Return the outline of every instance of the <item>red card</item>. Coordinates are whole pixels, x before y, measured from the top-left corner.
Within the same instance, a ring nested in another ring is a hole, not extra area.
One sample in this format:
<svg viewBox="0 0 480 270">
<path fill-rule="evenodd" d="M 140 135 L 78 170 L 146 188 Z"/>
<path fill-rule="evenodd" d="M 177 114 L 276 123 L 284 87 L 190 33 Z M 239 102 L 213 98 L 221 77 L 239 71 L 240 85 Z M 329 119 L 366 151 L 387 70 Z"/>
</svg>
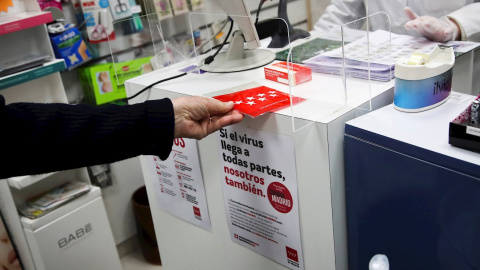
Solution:
<svg viewBox="0 0 480 270">
<path fill-rule="evenodd" d="M 218 100 L 225 102 L 232 101 L 234 102 L 234 109 L 235 109 L 254 118 L 268 112 L 275 111 L 290 106 L 290 95 L 265 86 L 258 87 L 228 94 L 212 97 Z M 306 100 L 299 97 L 292 97 L 293 104 L 298 104 L 296 103 Z"/>
</svg>

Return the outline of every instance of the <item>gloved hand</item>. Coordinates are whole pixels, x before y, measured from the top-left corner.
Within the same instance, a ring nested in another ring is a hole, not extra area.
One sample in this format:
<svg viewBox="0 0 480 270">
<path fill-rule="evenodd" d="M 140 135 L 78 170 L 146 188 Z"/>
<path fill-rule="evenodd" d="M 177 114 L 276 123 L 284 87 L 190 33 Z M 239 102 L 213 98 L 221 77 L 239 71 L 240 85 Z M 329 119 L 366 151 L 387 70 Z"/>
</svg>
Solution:
<svg viewBox="0 0 480 270">
<path fill-rule="evenodd" d="M 405 7 L 405 14 L 409 21 L 405 24 L 405 28 L 408 30 L 416 29 L 421 35 L 433 41 L 440 42 L 444 42 L 454 40 L 456 40 L 459 33 L 459 27 L 453 21 L 446 17 L 437 18 L 429 16 L 418 16 L 408 7 Z"/>
</svg>

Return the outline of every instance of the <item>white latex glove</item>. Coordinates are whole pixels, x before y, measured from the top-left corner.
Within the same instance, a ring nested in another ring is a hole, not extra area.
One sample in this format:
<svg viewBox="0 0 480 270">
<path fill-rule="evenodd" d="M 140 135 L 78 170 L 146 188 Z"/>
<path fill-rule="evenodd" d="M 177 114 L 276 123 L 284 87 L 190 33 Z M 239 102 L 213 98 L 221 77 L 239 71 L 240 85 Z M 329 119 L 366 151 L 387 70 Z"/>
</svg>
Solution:
<svg viewBox="0 0 480 270">
<path fill-rule="evenodd" d="M 406 30 L 415 30 L 425 37 L 433 41 L 440 42 L 444 42 L 454 40 L 456 40 L 459 33 L 459 29 L 456 23 L 455 23 L 446 17 L 437 18 L 429 16 L 418 16 L 407 6 L 404 11 L 406 16 L 409 21 L 405 25 Z"/>
</svg>

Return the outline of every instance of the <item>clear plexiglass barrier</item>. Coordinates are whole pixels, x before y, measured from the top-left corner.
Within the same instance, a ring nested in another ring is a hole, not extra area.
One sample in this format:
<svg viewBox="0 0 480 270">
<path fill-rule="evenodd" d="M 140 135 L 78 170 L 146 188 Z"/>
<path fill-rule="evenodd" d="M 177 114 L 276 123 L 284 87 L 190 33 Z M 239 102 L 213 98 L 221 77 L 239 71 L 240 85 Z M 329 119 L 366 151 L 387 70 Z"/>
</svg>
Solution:
<svg viewBox="0 0 480 270">
<path fill-rule="evenodd" d="M 169 85 L 173 88 L 164 88 L 164 90 L 175 91 L 172 85 L 178 82 L 185 83 L 183 88 L 195 88 L 194 92 L 181 92 L 187 94 L 202 95 L 212 97 L 250 89 L 265 86 L 275 89 L 279 84 L 275 82 L 265 80 L 263 68 L 275 61 L 276 55 L 273 50 L 267 48 L 270 41 L 260 40 L 255 30 L 253 17 L 232 14 L 233 10 L 228 16 L 224 13 L 214 13 L 191 12 L 187 15 L 188 36 L 192 42 L 191 47 L 183 48 L 175 40 L 176 36 L 172 35 L 168 23 L 158 19 L 158 13 L 144 15 L 144 20 L 148 21 L 145 27 L 152 43 L 151 67 L 159 78 L 175 73 L 189 73 L 180 80 L 170 81 Z M 259 21 L 268 20 L 282 30 L 281 40 L 288 48 L 289 44 L 289 29 L 286 22 L 282 19 L 267 17 L 258 17 Z M 115 62 L 117 70 L 121 70 L 125 62 Z M 288 86 L 283 85 L 284 89 L 279 89 L 288 97 Z M 123 81 L 118 80 L 119 85 Z M 202 36 L 199 41 L 198 36 Z"/>
<path fill-rule="evenodd" d="M 178 91 L 182 94 L 214 97 L 231 95 L 234 102 L 251 105 L 247 110 L 247 115 L 254 117 L 274 111 L 292 118 L 292 128 L 294 132 L 316 122 L 327 122 L 350 110 L 365 111 L 371 110 L 371 98 L 392 85 L 394 65 L 391 55 L 391 45 L 390 22 L 388 14 L 381 12 L 334 28 L 327 32 L 319 33 L 312 32 L 309 38 L 290 41 L 291 30 L 284 19 L 259 17 L 259 21 L 269 20 L 281 30 L 284 47 L 280 49 L 268 48 L 273 38 L 258 40 L 254 25 L 255 18 L 219 12 L 215 14 L 189 10 L 185 15 L 175 17 L 177 11 L 173 8 L 161 10 L 151 8 L 136 17 L 115 21 L 114 24 L 128 24 L 133 26 L 140 20 L 143 24 L 143 29 L 134 37 L 140 40 L 140 44 L 149 43 L 148 49 L 138 45 L 144 55 L 126 60 L 117 56 L 116 40 L 109 41 L 114 65 L 115 83 L 121 87 L 127 79 L 153 71 L 158 80 L 185 73 L 189 75 L 158 86 L 167 91 Z M 268 95 L 269 99 L 263 96 L 250 97 L 256 100 L 240 100 L 233 93 L 256 88 L 266 92 L 253 93 Z M 311 70 L 311 77 L 301 75 L 294 65 L 300 65 Z M 181 18 L 186 28 L 182 35 L 178 34 L 175 21 Z M 372 20 L 385 22 L 382 29 L 372 29 L 368 26 Z M 150 97 L 150 90 L 140 96 L 142 101 Z M 278 69 L 285 71 L 286 77 L 282 78 L 277 73 Z M 268 79 L 267 74 L 276 77 Z M 287 96 L 287 102 L 281 98 Z"/>
<path fill-rule="evenodd" d="M 326 123 L 339 116 L 341 112 L 345 112 L 353 109 L 357 110 L 370 111 L 372 97 L 391 87 L 394 76 L 394 63 L 391 56 L 391 41 L 390 20 L 387 14 L 382 11 L 364 18 L 333 28 L 327 32 L 314 33 L 310 38 L 292 43 L 290 49 L 282 51 L 282 56 L 287 62 L 290 67 L 289 72 L 289 92 L 291 96 L 292 104 L 291 110 L 293 130 L 297 131 L 315 122 L 322 122 Z M 312 81 L 302 82 L 296 68 L 297 64 L 304 65 L 312 70 Z M 382 28 L 373 29 L 369 26 L 372 20 L 381 21 Z M 296 99 L 304 100 L 296 105 L 292 103 Z"/>
<path fill-rule="evenodd" d="M 168 71 L 181 63 L 194 62 L 195 58 L 194 48 L 205 42 L 207 33 L 198 27 L 189 29 L 189 14 L 205 7 L 205 0 L 182 0 L 176 1 L 154 0 L 140 1 L 141 5 L 135 8 L 129 7 L 134 12 L 127 16 L 112 21 L 110 27 L 104 27 L 107 33 L 104 42 L 108 42 L 111 55 L 113 83 L 121 87 L 126 80 L 156 70 Z M 96 34 L 99 29 L 103 31 L 102 27 L 95 27 L 87 30 L 87 34 L 96 36 L 100 38 L 102 33 Z M 116 35 L 112 37 L 108 32 L 110 28 L 115 29 Z M 207 20 L 200 24 L 205 26 Z"/>
<path fill-rule="evenodd" d="M 119 86 L 132 77 L 122 75 L 127 64 L 140 59 L 150 59 L 144 63 L 139 63 L 131 72 L 141 75 L 149 71 L 154 71 L 158 78 L 167 77 L 185 72 L 189 75 L 180 79 L 184 82 L 199 80 L 211 84 L 208 88 L 202 89 L 205 84 L 193 83 L 187 87 L 195 88 L 195 92 L 187 94 L 203 95 L 211 97 L 249 89 L 264 85 L 265 79 L 263 73 L 258 73 L 258 68 L 262 68 L 275 60 L 276 55 L 272 50 L 263 48 L 269 46 L 260 41 L 255 30 L 254 22 L 255 18 L 241 15 L 235 15 L 233 10 L 228 14 L 219 12 L 215 14 L 191 11 L 182 16 L 186 28 L 182 36 L 172 29 L 175 25 L 174 21 L 180 17 L 165 17 L 162 12 L 155 11 L 144 15 L 139 15 L 139 19 L 143 22 L 143 32 L 136 37 L 149 44 L 148 55 L 126 61 L 116 56 L 115 41 L 109 41 L 113 60 L 116 82 Z M 289 47 L 289 30 L 286 23 L 283 19 L 259 17 L 258 21 L 269 20 L 279 28 L 283 29 L 282 42 Z M 134 23 L 132 18 L 119 21 L 113 23 Z M 271 82 L 270 86 L 274 88 L 277 83 Z M 288 95 L 288 89 L 283 89 L 284 94 Z M 232 76 L 225 76 L 225 73 L 236 74 Z M 172 81 L 168 84 L 174 84 L 180 80 Z M 143 101 L 150 96 L 143 95 Z M 240 71 L 245 71 L 239 77 Z"/>
</svg>

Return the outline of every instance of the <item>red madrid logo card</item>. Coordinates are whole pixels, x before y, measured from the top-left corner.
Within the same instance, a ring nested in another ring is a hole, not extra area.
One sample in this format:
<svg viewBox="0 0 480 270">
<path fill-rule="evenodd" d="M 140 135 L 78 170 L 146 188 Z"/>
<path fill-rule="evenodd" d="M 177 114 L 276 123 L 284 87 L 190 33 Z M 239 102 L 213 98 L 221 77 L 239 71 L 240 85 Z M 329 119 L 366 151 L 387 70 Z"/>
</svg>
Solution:
<svg viewBox="0 0 480 270">
<path fill-rule="evenodd" d="M 290 99 L 290 95 L 265 86 L 262 86 L 254 88 L 223 95 L 212 97 L 218 100 L 225 102 L 232 101 L 234 102 L 234 109 L 239 111 L 254 118 L 268 112 L 272 112 L 287 107 L 291 105 Z M 296 97 L 292 96 L 292 104 L 294 105 L 305 100 L 304 98 Z"/>
</svg>

